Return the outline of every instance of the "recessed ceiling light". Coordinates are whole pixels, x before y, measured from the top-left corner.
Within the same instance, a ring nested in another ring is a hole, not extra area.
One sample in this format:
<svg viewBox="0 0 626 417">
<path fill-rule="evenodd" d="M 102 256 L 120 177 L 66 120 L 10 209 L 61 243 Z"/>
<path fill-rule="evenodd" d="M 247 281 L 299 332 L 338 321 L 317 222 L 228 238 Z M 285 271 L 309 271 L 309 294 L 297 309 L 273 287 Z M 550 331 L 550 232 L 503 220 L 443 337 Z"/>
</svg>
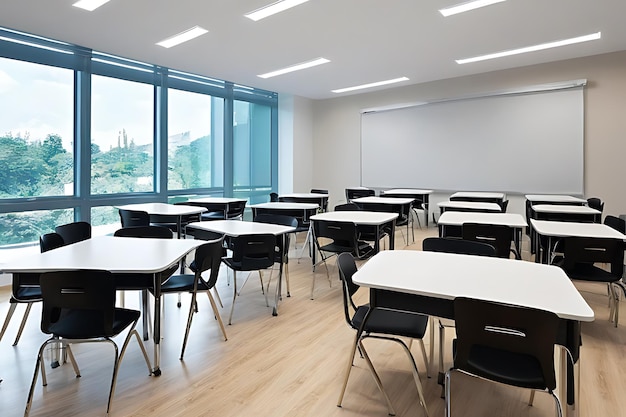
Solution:
<svg viewBox="0 0 626 417">
<path fill-rule="evenodd" d="M 438 10 L 444 17 L 465 12 L 494 4 L 505 1 L 506 0 L 473 0 L 475 1 L 470 1 L 446 8 Z"/>
<path fill-rule="evenodd" d="M 459 64 L 464 64 L 514 55 L 524 53 L 538 51 L 563 46 L 599 39 L 601 38 L 601 32 L 591 34 L 582 36 L 563 40 L 525 47 L 517 49 L 499 52 L 485 55 L 470 58 L 455 60 Z"/>
<path fill-rule="evenodd" d="M 96 9 L 106 3 L 110 1 L 111 0 L 79 0 L 73 4 L 73 6 L 84 9 L 85 10 L 92 11 Z"/>
<path fill-rule="evenodd" d="M 312 67 L 330 62 L 330 60 L 323 58 L 318 58 L 311 61 L 301 63 L 281 69 L 263 74 L 257 76 L 263 78 L 268 78 L 280 75 L 287 73 L 304 69 Z"/>
<path fill-rule="evenodd" d="M 330 90 L 334 93 L 340 93 L 369 88 L 386 85 L 400 82 L 409 80 L 409 78 L 405 77 L 398 78 L 382 81 L 350 87 L 334 90 Z"/>
<path fill-rule="evenodd" d="M 178 34 L 157 43 L 157 45 L 167 48 L 175 46 L 200 36 L 208 32 L 209 31 L 198 26 L 195 26 L 191 28 Z"/>
<path fill-rule="evenodd" d="M 254 21 L 257 21 L 267 17 L 278 13 L 301 4 L 309 0 L 281 0 L 274 3 L 268 5 L 246 14 L 244 16 Z"/>
</svg>

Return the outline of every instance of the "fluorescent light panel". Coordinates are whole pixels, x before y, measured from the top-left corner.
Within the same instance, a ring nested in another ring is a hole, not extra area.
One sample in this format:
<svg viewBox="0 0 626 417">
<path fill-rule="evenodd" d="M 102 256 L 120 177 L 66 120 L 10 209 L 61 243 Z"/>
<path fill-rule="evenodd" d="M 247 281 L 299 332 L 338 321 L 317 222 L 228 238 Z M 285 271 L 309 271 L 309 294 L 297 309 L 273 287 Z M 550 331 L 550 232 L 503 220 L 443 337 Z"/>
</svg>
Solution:
<svg viewBox="0 0 626 417">
<path fill-rule="evenodd" d="M 600 39 L 601 37 L 601 32 L 597 32 L 592 34 L 577 37 L 563 40 L 557 41 L 511 50 L 494 53 L 470 58 L 455 60 L 459 64 L 463 64 L 498 58 L 519 54 L 538 51 L 558 47 Z"/>
<path fill-rule="evenodd" d="M 161 46 L 165 48 L 170 48 L 200 36 L 208 32 L 209 31 L 198 26 L 195 26 L 191 28 L 178 34 L 157 43 L 157 45 Z"/>
<path fill-rule="evenodd" d="M 475 1 L 470 1 L 453 6 L 438 10 L 442 15 L 446 17 L 457 14 L 465 12 L 490 5 L 505 1 L 506 0 L 473 0 Z"/>
<path fill-rule="evenodd" d="M 398 78 L 382 81 L 350 87 L 334 90 L 330 90 L 334 93 L 340 93 L 352 91 L 357 90 L 371 88 L 391 84 L 409 80 L 409 78 L 405 77 Z"/>
<path fill-rule="evenodd" d="M 247 13 L 244 16 L 254 21 L 257 21 L 301 4 L 309 0 L 281 0 L 258 9 L 252 12 Z"/>
<path fill-rule="evenodd" d="M 281 69 L 263 74 L 258 75 L 258 77 L 263 78 L 268 78 L 284 74 L 291 72 L 309 68 L 312 67 L 330 62 L 330 60 L 323 58 L 318 58 L 311 61 L 301 63 Z"/>
<path fill-rule="evenodd" d="M 92 11 L 98 8 L 104 4 L 110 1 L 111 0 L 79 0 L 72 5 L 74 6 L 88 11 Z"/>
</svg>

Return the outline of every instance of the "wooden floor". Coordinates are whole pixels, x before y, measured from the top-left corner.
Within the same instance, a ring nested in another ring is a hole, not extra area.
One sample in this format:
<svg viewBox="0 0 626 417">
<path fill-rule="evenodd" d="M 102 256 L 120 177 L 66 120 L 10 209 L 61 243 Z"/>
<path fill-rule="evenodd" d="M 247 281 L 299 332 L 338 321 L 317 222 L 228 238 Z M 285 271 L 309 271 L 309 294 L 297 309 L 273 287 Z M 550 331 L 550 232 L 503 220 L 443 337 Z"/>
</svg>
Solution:
<svg viewBox="0 0 626 417">
<path fill-rule="evenodd" d="M 111 416 L 339 416 L 387 416 L 386 405 L 362 359 L 356 357 L 342 409 L 336 405 L 354 332 L 345 324 L 337 270 L 333 260 L 329 265 L 332 282 L 330 287 L 323 266 L 312 274 L 309 257 L 297 263 L 293 251 L 290 266 L 291 297 L 282 299 L 278 317 L 272 317 L 260 290 L 258 276 L 253 274 L 237 301 L 232 325 L 227 327 L 228 341 L 223 340 L 206 296 L 199 299 L 199 313 L 195 316 L 184 361 L 178 360 L 189 302 L 188 296 L 183 296 L 183 308 L 177 309 L 175 294 L 166 297 L 161 377 L 149 376 L 137 345 L 132 340 L 120 370 Z M 616 330 L 608 321 L 606 287 L 602 285 L 576 284 L 596 314 L 596 321 L 583 325 L 581 416 L 626 416 L 626 409 L 620 396 L 626 394 L 626 313 L 622 313 L 623 323 Z M 53 370 L 48 367 L 48 387 L 42 387 L 40 378 L 36 388 L 31 416 L 104 416 L 114 356 L 111 347 L 105 344 L 85 344 L 73 348 L 83 376 L 77 380 L 69 364 Z M 0 417 L 22 416 L 39 346 L 46 337 L 39 330 L 40 305 L 35 305 L 19 345 L 11 346 L 21 317 L 14 317 L 0 348 Z M 455 374 L 452 381 L 454 416 L 528 416 L 554 416 L 553 400 L 547 395 L 537 394 L 534 407 L 527 406 L 528 392 Z M 398 416 L 423 416 L 406 357 L 397 344 L 367 339 L 365 343 Z M 443 417 L 444 407 L 436 377 L 428 379 L 418 346 L 413 343 L 413 352 L 418 364 L 430 415 Z M 223 272 L 217 285 L 224 304 L 221 317 L 227 320 L 233 294 Z M 415 243 L 405 249 L 419 250 L 423 237 L 436 235 L 436 229 L 416 229 Z M 8 307 L 9 287 L 0 288 L 0 319 L 4 320 Z M 126 305 L 137 305 L 139 296 L 132 292 L 126 294 Z M 312 278 L 316 280 L 315 300 L 309 299 Z M 396 249 L 404 249 L 403 236 L 398 232 Z M 361 290 L 358 297 L 365 303 L 367 291 Z M 147 350 L 152 353 L 152 342 L 146 342 Z M 21 315 L 25 308 L 19 305 L 17 315 Z"/>
</svg>

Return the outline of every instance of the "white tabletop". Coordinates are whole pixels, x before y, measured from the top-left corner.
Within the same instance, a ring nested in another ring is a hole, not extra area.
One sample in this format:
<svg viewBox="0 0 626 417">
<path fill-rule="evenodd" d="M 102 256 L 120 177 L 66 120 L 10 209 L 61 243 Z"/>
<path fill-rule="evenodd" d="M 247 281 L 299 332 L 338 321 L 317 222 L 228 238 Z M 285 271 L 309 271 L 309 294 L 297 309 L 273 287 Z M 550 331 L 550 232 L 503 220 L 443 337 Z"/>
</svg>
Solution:
<svg viewBox="0 0 626 417">
<path fill-rule="evenodd" d="M 181 239 L 160 239 L 102 236 L 98 236 L 73 244 L 65 246 L 49 251 L 10 261 L 1 266 L 4 272 L 44 272 L 64 270 L 91 269 L 97 269 L 110 271 L 114 273 L 155 273 L 163 271 L 175 264 L 189 252 L 206 242 L 201 240 Z"/>
<path fill-rule="evenodd" d="M 367 197 L 362 197 L 350 200 L 355 203 L 365 203 L 363 204 L 372 203 L 379 204 L 400 205 L 411 204 L 415 200 L 412 198 L 405 198 L 385 197 L 369 196 Z"/>
<path fill-rule="evenodd" d="M 594 209 L 587 206 L 577 205 L 569 205 L 547 204 L 541 204 L 537 205 L 533 205 L 532 208 L 535 212 L 542 213 L 550 213 L 573 214 L 583 214 L 596 215 L 602 213 L 598 210 Z"/>
<path fill-rule="evenodd" d="M 314 193 L 291 193 L 289 194 L 281 194 L 280 193 L 279 198 L 287 197 L 288 198 L 298 198 L 313 199 L 317 198 L 318 199 L 328 199 L 328 194 Z"/>
<path fill-rule="evenodd" d="M 580 198 L 568 195 L 538 195 L 532 194 L 534 195 L 525 195 L 526 199 L 532 202 L 534 201 L 545 202 L 552 202 L 556 203 L 560 202 L 567 203 L 577 203 L 586 204 L 587 200 Z"/>
<path fill-rule="evenodd" d="M 499 192 L 456 192 L 449 197 L 451 198 L 472 198 L 493 199 L 498 199 L 505 200 L 506 194 Z"/>
<path fill-rule="evenodd" d="M 562 269 L 558 267 L 517 260 L 433 252 L 407 250 L 381 251 L 365 263 L 353 277 L 355 283 L 362 286 L 420 295 L 449 300 L 459 297 L 466 297 L 541 309 L 553 312 L 561 318 L 588 322 L 594 320 L 594 313 Z"/>
<path fill-rule="evenodd" d="M 561 222 L 557 221 L 548 221 L 531 219 L 530 221 L 532 226 L 537 233 L 543 236 L 564 237 L 579 237 L 606 238 L 626 240 L 626 236 L 618 231 L 604 224 L 598 223 Z"/>
<path fill-rule="evenodd" d="M 383 195 L 386 193 L 393 194 L 418 195 L 428 195 L 433 193 L 434 191 L 433 190 L 421 189 L 391 189 L 389 190 L 384 190 Z"/>
<path fill-rule="evenodd" d="M 398 217 L 398 213 L 375 212 L 367 211 L 335 211 L 331 212 L 320 213 L 310 217 L 310 219 L 314 221 L 319 220 L 345 222 L 349 222 L 361 225 L 379 225 L 390 222 Z"/>
<path fill-rule="evenodd" d="M 283 202 L 267 202 L 249 206 L 253 209 L 261 209 L 284 210 L 314 210 L 319 208 L 319 205 L 314 203 Z"/>
<path fill-rule="evenodd" d="M 115 208 L 126 210 L 143 211 L 153 215 L 180 216 L 201 213 L 207 210 L 207 209 L 203 207 L 182 205 L 178 205 L 163 203 L 139 203 L 137 204 L 133 204 L 118 206 Z"/>
<path fill-rule="evenodd" d="M 465 201 L 445 201 L 437 203 L 440 208 L 455 208 L 462 209 L 481 210 L 493 212 L 501 212 L 501 207 L 496 203 L 479 202 Z"/>
<path fill-rule="evenodd" d="M 516 228 L 522 228 L 527 226 L 527 223 L 522 215 L 515 213 L 494 213 L 472 212 L 466 212 L 446 211 L 439 217 L 438 224 L 446 226 L 461 226 L 465 223 L 474 223 L 487 224 L 504 225 Z"/>
<path fill-rule="evenodd" d="M 236 202 L 248 201 L 246 199 L 240 198 L 218 197 L 202 197 L 200 198 L 194 198 L 187 201 L 196 203 L 217 204 L 228 204 Z"/>
<path fill-rule="evenodd" d="M 294 232 L 296 228 L 288 226 L 279 225 L 264 223 L 233 220 L 217 220 L 213 221 L 195 222 L 189 224 L 187 228 L 193 228 L 222 234 L 233 237 L 244 235 L 263 234 L 268 234 L 279 235 L 287 233 Z"/>
</svg>

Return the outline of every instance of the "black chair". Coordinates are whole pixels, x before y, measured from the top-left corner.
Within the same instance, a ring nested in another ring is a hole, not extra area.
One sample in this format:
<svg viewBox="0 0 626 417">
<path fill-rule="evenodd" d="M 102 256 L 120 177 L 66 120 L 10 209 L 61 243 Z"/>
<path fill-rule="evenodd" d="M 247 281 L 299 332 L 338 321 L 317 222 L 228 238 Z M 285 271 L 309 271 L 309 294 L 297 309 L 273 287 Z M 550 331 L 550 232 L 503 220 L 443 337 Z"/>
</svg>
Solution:
<svg viewBox="0 0 626 417">
<path fill-rule="evenodd" d="M 252 235 L 241 235 L 230 239 L 229 247 L 232 251 L 232 255 L 223 259 L 224 263 L 233 270 L 233 300 L 229 317 L 229 324 L 232 324 L 232 319 L 234 308 L 236 298 L 238 294 L 237 287 L 237 271 L 258 271 L 261 279 L 261 286 L 263 290 L 263 284 L 261 270 L 272 267 L 275 262 L 275 257 L 276 237 L 272 234 L 256 234 Z M 266 305 L 269 306 L 267 299 L 266 294 Z"/>
<path fill-rule="evenodd" d="M 376 240 L 380 240 L 387 236 L 388 236 L 388 231 L 380 229 L 377 235 L 377 230 L 376 226 L 364 225 L 357 225 L 356 227 L 358 238 L 358 240 L 369 242 L 375 242 Z M 354 203 L 345 203 L 334 206 L 334 211 L 359 211 L 363 209 L 360 206 Z"/>
<path fill-rule="evenodd" d="M 497 257 L 504 258 L 509 258 L 511 253 L 513 253 L 517 259 L 521 259 L 520 255 L 512 248 L 511 244 L 513 240 L 513 230 L 511 227 L 504 225 L 469 223 L 464 223 L 462 226 L 462 239 L 465 240 L 484 242 L 489 244 L 496 248 Z"/>
<path fill-rule="evenodd" d="M 478 256 L 483 256 L 496 257 L 496 251 L 495 247 L 487 243 L 476 241 L 465 240 L 454 238 L 448 238 L 430 237 L 424 239 L 422 243 L 422 251 L 450 253 Z M 443 363 L 445 339 L 445 328 L 454 328 L 455 324 L 453 320 L 439 318 L 439 369 L 443 373 Z M 443 383 L 443 375 L 440 375 L 439 383 Z"/>
<path fill-rule="evenodd" d="M 225 212 L 224 210 L 212 211 L 201 213 L 201 221 L 224 220 L 230 220 L 232 219 L 243 220 L 243 217 L 246 205 L 246 199 L 241 201 L 235 201 L 228 204 L 228 208 Z"/>
<path fill-rule="evenodd" d="M 619 317 L 619 298 L 615 291 L 623 276 L 624 268 L 624 243 L 619 239 L 611 239 L 579 237 L 564 237 L 563 242 L 563 259 L 556 264 L 563 269 L 570 279 L 575 280 L 603 283 L 608 285 L 610 311 L 608 320 L 613 320 L 617 328 Z M 610 265 L 608 271 L 601 266 L 597 265 L 597 263 Z"/>
<path fill-rule="evenodd" d="M 587 203 L 589 207 L 597 210 L 600 211 L 600 214 L 596 219 L 597 222 L 601 222 L 601 218 L 604 206 L 604 202 L 599 198 L 593 197 L 587 199 Z"/>
<path fill-rule="evenodd" d="M 270 197 L 270 202 L 278 202 L 279 200 L 279 194 L 275 192 L 271 192 L 269 195 Z"/>
<path fill-rule="evenodd" d="M 12 279 L 12 293 L 9 301 L 10 305 L 4 323 L 0 332 L 0 340 L 2 340 L 18 304 L 22 303 L 27 305 L 19 328 L 13 346 L 17 345 L 23 331 L 33 303 L 42 301 L 40 283 L 39 285 L 40 273 L 22 273 L 20 274 L 13 274 Z M 40 252 L 42 253 L 65 245 L 63 238 L 57 232 L 53 232 L 40 236 Z"/>
<path fill-rule="evenodd" d="M 428 370 L 428 359 L 423 341 L 428 323 L 428 316 L 408 311 L 384 309 L 370 309 L 369 303 L 357 306 L 352 297 L 360 287 L 353 282 L 352 278 L 357 269 L 354 257 L 348 253 L 343 253 L 338 256 L 337 261 L 340 279 L 342 280 L 344 314 L 347 324 L 357 332 L 350 354 L 342 389 L 337 405 L 341 407 L 357 348 L 366 361 L 378 387 L 384 396 L 388 406 L 390 415 L 395 415 L 394 410 L 362 342 L 366 338 L 373 338 L 397 342 L 408 356 L 415 381 L 420 402 L 428 416 L 428 412 L 415 360 L 409 348 L 399 337 L 406 337 L 418 340 L 420 345 L 425 365 Z"/>
<path fill-rule="evenodd" d="M 535 390 L 542 390 L 552 395 L 556 404 L 557 416 L 562 416 L 561 404 L 554 392 L 556 381 L 554 361 L 554 348 L 559 330 L 559 318 L 553 313 L 546 311 L 465 298 L 456 298 L 454 304 L 457 338 L 454 345 L 454 366 L 446 374 L 445 382 L 446 416 L 451 417 L 451 373 L 455 371 L 512 386 L 531 389 L 530 405 L 532 405 Z"/>
<path fill-rule="evenodd" d="M 385 192 L 381 192 L 381 196 L 391 198 L 415 198 L 410 207 L 411 208 L 410 212 L 417 221 L 418 225 L 421 230 L 421 221 L 419 217 L 419 213 L 421 210 L 425 214 L 426 206 L 423 200 L 423 197 L 421 196 L 418 197 L 414 195 L 409 195 L 401 193 Z"/>
<path fill-rule="evenodd" d="M 290 291 L 289 270 L 288 266 L 289 260 L 290 234 L 286 234 L 283 239 L 279 237 L 276 240 L 275 263 L 284 264 L 285 279 L 287 290 L 287 297 L 290 297 Z M 299 223 L 297 218 L 290 216 L 275 214 L 259 214 L 252 220 L 256 222 L 281 225 L 297 228 Z M 271 273 L 267 283 L 266 293 L 269 289 L 271 278 Z"/>
<path fill-rule="evenodd" d="M 508 208 L 509 200 L 505 200 L 498 202 L 501 208 L 501 212 L 504 213 L 506 213 Z"/>
<path fill-rule="evenodd" d="M 621 233 L 626 233 L 626 220 L 622 219 L 622 218 L 611 215 L 607 215 L 604 220 L 603 223 L 608 226 L 620 232 Z"/>
<path fill-rule="evenodd" d="M 321 194 L 328 195 L 329 193 L 330 192 L 326 189 L 320 189 L 312 188 L 310 191 L 310 193 L 315 194 Z M 320 211 L 323 212 L 324 212 L 328 211 L 328 199 L 325 199 L 324 202 L 323 206 L 320 207 Z"/>
<path fill-rule="evenodd" d="M 363 188 L 346 188 L 345 191 L 346 196 L 346 200 L 349 204 L 354 199 L 363 197 L 374 196 L 375 194 L 375 190 L 371 189 Z"/>
<path fill-rule="evenodd" d="M 119 365 L 122 360 L 131 337 L 135 335 L 142 352 L 148 368 L 148 375 L 152 373 L 149 359 L 144 346 L 135 328 L 140 316 L 140 311 L 119 308 L 115 307 L 116 294 L 115 281 L 112 274 L 108 271 L 90 270 L 48 272 L 41 275 L 41 286 L 43 302 L 41 325 L 41 331 L 52 336 L 40 346 L 25 411 L 25 416 L 29 415 L 40 365 L 43 385 L 47 385 L 45 367 L 41 365 L 45 348 L 52 343 L 66 349 L 77 377 L 81 375 L 70 346 L 77 343 L 90 342 L 107 342 L 113 344 L 115 352 L 114 366 L 107 406 L 108 415 L 114 394 Z M 128 333 L 125 338 L 118 356 L 118 345 L 111 339 L 128 329 Z"/>
<path fill-rule="evenodd" d="M 66 224 L 55 227 L 55 232 L 60 235 L 63 239 L 64 243 L 67 245 L 85 240 L 90 239 L 92 234 L 91 225 L 90 223 L 81 221 Z"/>
<path fill-rule="evenodd" d="M 119 214 L 122 228 L 130 227 L 147 226 L 151 225 L 150 224 L 150 216 L 146 211 L 142 211 L 119 209 Z"/>
<path fill-rule="evenodd" d="M 143 336 L 146 341 L 148 337 L 148 299 L 147 294 L 148 290 L 154 289 L 154 275 L 141 273 L 120 273 L 114 275 L 116 289 L 123 291 L 133 291 L 140 290 L 141 294 L 143 318 Z M 172 239 L 173 235 L 171 230 L 165 227 L 148 225 L 144 226 L 124 227 L 115 231 L 113 236 L 120 237 L 148 238 L 167 239 Z M 158 278 L 163 283 L 178 270 L 179 265 L 174 265 L 159 274 Z M 122 304 L 123 302 L 123 292 L 122 294 Z"/>
<path fill-rule="evenodd" d="M 313 232 L 314 240 L 320 256 L 321 260 L 316 263 L 314 267 L 320 263 L 324 263 L 329 284 L 331 284 L 330 275 L 326 260 L 341 253 L 350 253 L 359 259 L 365 259 L 369 257 L 373 254 L 373 247 L 364 241 L 359 240 L 355 224 L 350 222 L 324 221 L 313 221 Z M 311 292 L 311 299 L 313 299 L 315 284 L 315 275 L 313 278 Z"/>
<path fill-rule="evenodd" d="M 181 361 L 183 358 L 194 313 L 197 312 L 196 305 L 198 292 L 204 292 L 206 293 L 225 340 L 226 341 L 227 337 L 223 323 L 216 304 L 211 292 L 217 281 L 222 258 L 223 244 L 223 237 L 204 244 L 195 249 L 193 274 L 187 274 L 173 275 L 161 285 L 161 294 L 190 292 L 192 296 L 188 318 L 180 357 Z M 202 276 L 203 272 L 210 270 L 210 276 L 205 280 Z"/>
</svg>

